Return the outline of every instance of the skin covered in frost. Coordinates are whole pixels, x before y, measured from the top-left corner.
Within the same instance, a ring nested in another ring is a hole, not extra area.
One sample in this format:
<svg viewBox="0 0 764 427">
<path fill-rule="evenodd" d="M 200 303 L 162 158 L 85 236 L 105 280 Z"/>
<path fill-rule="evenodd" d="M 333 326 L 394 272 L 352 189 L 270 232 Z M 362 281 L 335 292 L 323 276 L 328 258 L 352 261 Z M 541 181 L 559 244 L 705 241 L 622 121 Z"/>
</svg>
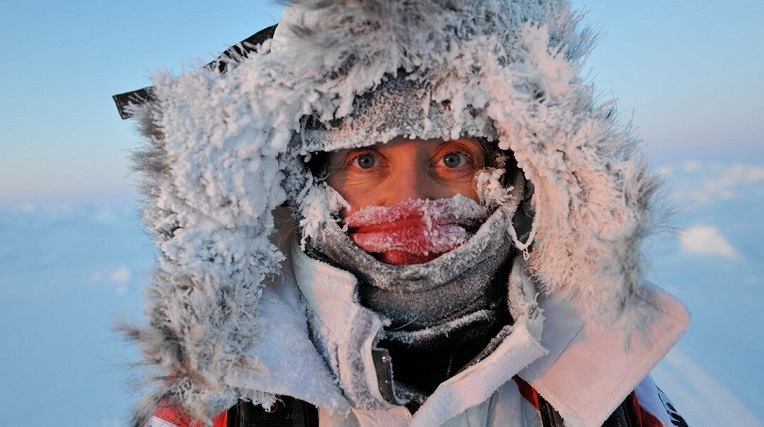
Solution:
<svg viewBox="0 0 764 427">
<path fill-rule="evenodd" d="M 367 147 L 334 151 L 328 156 L 327 183 L 342 195 L 350 206 L 340 212 L 352 240 L 367 252 L 375 254 L 383 261 L 392 264 L 413 264 L 424 263 L 463 244 L 472 234 L 471 229 L 486 217 L 486 211 L 473 201 L 478 199 L 474 175 L 486 165 L 486 155 L 481 145 L 474 139 L 462 138 L 454 140 L 432 139 L 407 139 L 399 136 L 388 142 Z M 455 196 L 464 196 L 453 202 L 447 199 Z"/>
<path fill-rule="evenodd" d="M 378 254 L 382 261 L 392 264 L 413 264 L 424 263 L 458 247 L 464 243 L 474 234 L 474 230 L 485 220 L 488 210 L 471 199 L 458 195 L 451 199 L 427 200 L 411 200 L 388 207 L 370 207 L 345 218 L 344 223 L 347 227 L 350 238 L 361 248 L 369 253 Z"/>
</svg>

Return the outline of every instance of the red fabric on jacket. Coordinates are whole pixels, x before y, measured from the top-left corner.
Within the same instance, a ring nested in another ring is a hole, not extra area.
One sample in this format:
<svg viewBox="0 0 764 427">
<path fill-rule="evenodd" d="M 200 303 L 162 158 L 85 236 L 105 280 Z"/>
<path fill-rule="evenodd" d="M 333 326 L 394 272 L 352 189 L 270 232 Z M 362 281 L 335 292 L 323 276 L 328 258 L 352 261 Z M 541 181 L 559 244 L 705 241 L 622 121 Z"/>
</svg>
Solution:
<svg viewBox="0 0 764 427">
<path fill-rule="evenodd" d="M 630 395 L 632 402 L 637 413 L 637 417 L 639 421 L 639 427 L 666 427 L 655 417 L 647 411 L 643 410 L 639 403 L 636 392 L 632 392 Z M 515 376 L 514 379 L 522 396 L 538 410 L 540 406 L 538 392 L 529 384 L 519 377 Z"/>
<path fill-rule="evenodd" d="M 205 425 L 200 421 L 194 419 L 187 414 L 181 407 L 170 400 L 165 400 L 158 405 L 151 420 L 157 419 L 169 424 L 169 426 L 178 427 L 202 427 Z M 227 427 L 228 421 L 228 411 L 223 411 L 213 419 L 213 427 Z M 153 427 L 151 423 L 146 427 Z"/>
<path fill-rule="evenodd" d="M 203 423 L 194 419 L 185 413 L 181 407 L 169 400 L 165 400 L 157 406 L 152 419 L 158 419 L 170 425 L 161 427 L 203 427 Z M 637 417 L 640 422 L 640 427 L 666 427 L 655 417 L 647 411 L 642 409 L 638 401 L 636 393 L 632 392 L 630 396 L 637 412 Z M 537 391 L 530 385 L 519 377 L 513 377 L 518 386 L 521 395 L 538 409 L 539 407 L 539 400 Z M 218 415 L 213 420 L 213 427 L 228 427 L 228 411 L 224 411 Z M 146 427 L 152 427 L 151 423 Z"/>
</svg>

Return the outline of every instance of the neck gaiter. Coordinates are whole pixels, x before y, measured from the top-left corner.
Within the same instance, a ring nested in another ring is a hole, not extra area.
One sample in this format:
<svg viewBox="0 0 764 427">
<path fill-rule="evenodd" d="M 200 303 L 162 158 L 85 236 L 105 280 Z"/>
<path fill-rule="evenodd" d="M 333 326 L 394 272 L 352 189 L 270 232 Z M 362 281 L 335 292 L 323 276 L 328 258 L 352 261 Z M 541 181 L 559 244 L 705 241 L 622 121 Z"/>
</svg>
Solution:
<svg viewBox="0 0 764 427">
<path fill-rule="evenodd" d="M 413 392 L 408 397 L 430 394 L 438 384 L 456 373 L 482 350 L 504 325 L 510 323 L 506 297 L 508 270 L 516 250 L 507 234 L 510 225 L 509 214 L 502 208 L 498 208 L 481 224 L 487 210 L 467 197 L 458 196 L 451 199 L 409 202 L 387 208 L 369 208 L 345 219 L 347 233 L 335 223 L 325 225 L 320 242 L 309 242 L 308 255 L 328 261 L 355 274 L 359 281 L 358 296 L 361 304 L 387 317 L 391 321 L 378 345 L 390 349 L 396 383 Z M 430 260 L 412 265 L 415 260 Z M 382 262 L 375 257 L 392 262 Z"/>
</svg>

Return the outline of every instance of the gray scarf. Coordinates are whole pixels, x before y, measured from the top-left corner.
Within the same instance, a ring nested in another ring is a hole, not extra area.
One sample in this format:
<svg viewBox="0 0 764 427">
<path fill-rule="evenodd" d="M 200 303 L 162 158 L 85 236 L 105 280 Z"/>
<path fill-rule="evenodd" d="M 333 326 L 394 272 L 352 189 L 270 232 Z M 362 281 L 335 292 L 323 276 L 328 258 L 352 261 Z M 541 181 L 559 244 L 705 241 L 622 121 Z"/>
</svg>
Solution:
<svg viewBox="0 0 764 427">
<path fill-rule="evenodd" d="M 308 242 L 308 254 L 353 273 L 359 280 L 358 296 L 361 304 L 388 318 L 390 322 L 379 345 L 391 350 L 397 381 L 401 380 L 421 393 L 428 394 L 441 382 L 472 361 L 503 326 L 510 322 L 507 305 L 506 280 L 511 259 L 515 250 L 511 239 L 506 235 L 511 222 L 506 209 L 499 207 L 494 212 L 468 241 L 459 247 L 427 263 L 410 265 L 393 265 L 382 263 L 355 245 L 337 223 L 325 224 L 320 242 Z M 441 372 L 416 372 L 415 366 L 424 364 L 429 367 L 437 365 L 440 358 L 442 363 Z M 407 378 L 406 369 L 412 369 L 411 378 Z M 404 359 L 426 359 L 420 361 Z"/>
</svg>

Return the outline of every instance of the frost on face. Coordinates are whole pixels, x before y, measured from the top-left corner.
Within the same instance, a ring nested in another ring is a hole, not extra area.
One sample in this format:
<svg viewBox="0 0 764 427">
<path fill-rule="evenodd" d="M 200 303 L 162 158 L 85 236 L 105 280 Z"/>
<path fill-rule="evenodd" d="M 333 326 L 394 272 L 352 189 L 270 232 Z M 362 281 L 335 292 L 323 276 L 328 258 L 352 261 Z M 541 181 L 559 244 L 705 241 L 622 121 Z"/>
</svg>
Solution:
<svg viewBox="0 0 764 427">
<path fill-rule="evenodd" d="M 387 207 L 369 207 L 345 218 L 344 223 L 347 227 L 350 238 L 361 248 L 367 252 L 379 255 L 383 261 L 392 264 L 412 264 L 425 262 L 462 245 L 474 234 L 474 230 L 485 220 L 488 214 L 488 209 L 469 198 L 458 195 L 450 199 L 426 200 L 411 200 Z"/>
<path fill-rule="evenodd" d="M 476 188 L 479 201 L 484 204 L 495 205 L 506 205 L 510 200 L 513 187 L 506 187 L 502 184 L 501 180 L 506 170 L 499 168 L 485 168 L 475 175 Z"/>
</svg>

